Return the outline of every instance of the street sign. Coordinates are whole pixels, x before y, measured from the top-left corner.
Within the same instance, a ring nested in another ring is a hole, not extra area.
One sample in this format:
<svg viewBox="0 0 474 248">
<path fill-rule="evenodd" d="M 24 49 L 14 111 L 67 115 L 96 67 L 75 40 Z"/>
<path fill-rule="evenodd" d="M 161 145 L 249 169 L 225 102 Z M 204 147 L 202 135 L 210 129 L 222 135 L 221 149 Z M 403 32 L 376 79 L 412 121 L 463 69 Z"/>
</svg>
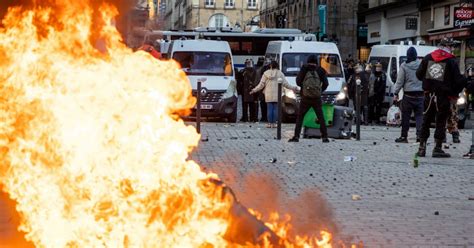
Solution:
<svg viewBox="0 0 474 248">
<path fill-rule="evenodd" d="M 323 35 L 326 34 L 326 21 L 327 5 L 319 5 L 318 8 L 319 16 L 320 20 L 321 32 Z"/>
<path fill-rule="evenodd" d="M 474 12 L 472 7 L 457 7 L 455 8 L 454 9 L 454 27 L 456 28 L 460 28 L 469 27 L 474 24 Z"/>
</svg>

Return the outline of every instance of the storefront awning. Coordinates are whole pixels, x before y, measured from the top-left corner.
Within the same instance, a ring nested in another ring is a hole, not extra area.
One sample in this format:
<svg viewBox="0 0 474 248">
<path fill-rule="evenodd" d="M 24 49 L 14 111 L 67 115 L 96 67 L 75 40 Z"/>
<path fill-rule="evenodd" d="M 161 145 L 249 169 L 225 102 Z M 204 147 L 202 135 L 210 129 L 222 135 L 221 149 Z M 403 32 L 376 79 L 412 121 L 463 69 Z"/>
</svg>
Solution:
<svg viewBox="0 0 474 248">
<path fill-rule="evenodd" d="M 453 29 L 440 32 L 434 32 L 432 30 L 428 30 L 429 34 L 429 40 L 431 41 L 436 40 L 440 40 L 444 38 L 458 38 L 469 37 L 471 33 L 469 29 L 468 28 L 464 28 L 462 29 Z"/>
</svg>

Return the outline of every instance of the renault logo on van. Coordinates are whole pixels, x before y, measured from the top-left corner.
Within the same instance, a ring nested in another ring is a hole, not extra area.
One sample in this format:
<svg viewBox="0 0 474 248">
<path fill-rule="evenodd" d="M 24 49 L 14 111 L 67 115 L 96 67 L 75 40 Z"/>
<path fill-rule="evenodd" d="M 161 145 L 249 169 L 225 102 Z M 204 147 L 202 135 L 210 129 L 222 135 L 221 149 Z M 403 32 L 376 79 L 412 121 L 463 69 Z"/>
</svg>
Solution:
<svg viewBox="0 0 474 248">
<path fill-rule="evenodd" d="M 200 93 L 202 97 L 203 95 L 203 97 L 206 96 L 207 92 L 207 89 L 206 88 L 202 88 Z"/>
</svg>

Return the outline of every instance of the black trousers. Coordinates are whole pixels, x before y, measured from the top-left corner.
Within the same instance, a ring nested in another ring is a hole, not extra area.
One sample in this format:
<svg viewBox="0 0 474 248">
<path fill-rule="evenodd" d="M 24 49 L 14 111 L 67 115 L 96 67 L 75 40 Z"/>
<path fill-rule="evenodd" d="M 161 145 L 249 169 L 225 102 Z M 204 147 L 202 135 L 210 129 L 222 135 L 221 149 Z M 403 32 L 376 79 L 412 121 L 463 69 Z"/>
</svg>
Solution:
<svg viewBox="0 0 474 248">
<path fill-rule="evenodd" d="M 301 131 L 304 118 L 308 110 L 312 107 L 314 110 L 319 121 L 320 126 L 320 130 L 322 138 L 327 138 L 328 136 L 327 132 L 327 128 L 325 124 L 325 121 L 322 109 L 322 101 L 320 97 L 319 99 L 315 99 L 310 101 L 302 101 L 300 102 L 299 111 L 297 116 L 294 137 L 295 137 L 299 138 Z"/>
<path fill-rule="evenodd" d="M 430 133 L 430 126 L 433 121 L 436 121 L 435 127 L 436 127 L 435 131 L 434 138 L 438 140 L 444 140 L 446 137 L 446 121 L 449 116 L 450 112 L 450 102 L 447 96 L 425 95 L 424 104 L 425 108 L 425 112 L 423 118 L 423 122 L 421 130 L 421 140 L 425 141 L 429 139 Z"/>
<path fill-rule="evenodd" d="M 368 106 L 368 121 L 370 122 L 375 121 L 376 123 L 380 122 L 381 113 L 382 109 L 382 102 L 378 101 L 377 100 L 375 96 L 371 96 L 373 97 L 369 97 L 368 102 L 369 103 Z M 367 119 L 364 115 L 364 119 L 366 119 L 367 121 Z"/>
<path fill-rule="evenodd" d="M 243 115 L 241 120 L 246 122 L 247 121 L 256 122 L 258 121 L 257 114 L 257 106 L 256 102 L 244 102 L 243 100 L 242 104 L 243 106 L 242 111 Z M 249 116 L 249 112 L 250 114 L 250 119 Z"/>
<path fill-rule="evenodd" d="M 408 137 L 408 133 L 410 125 L 410 120 L 412 112 L 414 112 L 416 123 L 416 134 L 419 138 L 423 121 L 424 102 L 424 98 L 420 97 L 413 97 L 405 95 L 402 100 L 401 107 L 402 118 L 402 122 L 401 137 Z"/>
<path fill-rule="evenodd" d="M 267 105 L 264 99 L 265 98 L 259 100 L 259 101 L 261 113 L 261 117 L 260 121 L 265 122 L 269 121 L 267 120 Z M 257 111 L 258 113 L 258 110 Z"/>
</svg>

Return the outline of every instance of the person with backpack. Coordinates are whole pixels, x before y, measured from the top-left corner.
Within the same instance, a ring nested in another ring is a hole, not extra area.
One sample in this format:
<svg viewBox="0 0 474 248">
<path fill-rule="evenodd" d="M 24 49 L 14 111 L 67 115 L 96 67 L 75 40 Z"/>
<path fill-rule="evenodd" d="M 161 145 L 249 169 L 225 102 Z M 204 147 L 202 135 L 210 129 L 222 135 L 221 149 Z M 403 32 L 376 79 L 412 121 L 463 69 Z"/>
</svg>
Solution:
<svg viewBox="0 0 474 248">
<path fill-rule="evenodd" d="M 297 76 L 296 81 L 297 85 L 301 88 L 300 92 L 301 100 L 295 126 L 295 132 L 293 137 L 288 142 L 298 142 L 302 127 L 304 117 L 309 109 L 312 108 L 315 112 L 319 121 L 322 142 L 326 143 L 329 142 L 328 135 L 322 108 L 322 101 L 321 96 L 328 86 L 329 85 L 326 71 L 317 64 L 317 59 L 316 55 L 310 55 L 307 60 L 307 64 L 302 66 Z"/>
<path fill-rule="evenodd" d="M 277 62 L 273 60 L 270 64 L 270 68 L 264 72 L 260 82 L 255 88 L 251 90 L 250 94 L 255 94 L 263 89 L 267 105 L 267 109 L 268 121 L 267 128 L 273 128 L 278 127 L 276 123 L 278 119 L 278 106 L 277 108 L 278 99 L 282 97 L 278 95 L 278 85 L 280 81 L 283 87 L 295 91 L 299 90 L 297 86 L 293 86 L 289 84 L 284 75 L 278 68 L 280 67 Z"/>
<path fill-rule="evenodd" d="M 435 146 L 432 153 L 432 157 L 441 158 L 446 158 L 451 156 L 442 150 L 442 145 L 443 141 L 446 137 L 446 123 L 450 113 L 451 101 L 455 101 L 462 90 L 466 85 L 467 81 L 460 73 L 459 67 L 456 61 L 455 57 L 452 53 L 452 49 L 454 45 L 454 41 L 450 38 L 443 38 L 438 49 L 424 57 L 416 73 L 417 78 L 423 82 L 422 86 L 425 93 L 425 109 L 423 122 L 421 131 L 420 144 L 417 155 L 424 158 L 426 154 L 427 141 L 430 135 L 430 127 L 432 122 L 435 121 L 436 130 L 434 135 L 435 141 Z"/>
</svg>

